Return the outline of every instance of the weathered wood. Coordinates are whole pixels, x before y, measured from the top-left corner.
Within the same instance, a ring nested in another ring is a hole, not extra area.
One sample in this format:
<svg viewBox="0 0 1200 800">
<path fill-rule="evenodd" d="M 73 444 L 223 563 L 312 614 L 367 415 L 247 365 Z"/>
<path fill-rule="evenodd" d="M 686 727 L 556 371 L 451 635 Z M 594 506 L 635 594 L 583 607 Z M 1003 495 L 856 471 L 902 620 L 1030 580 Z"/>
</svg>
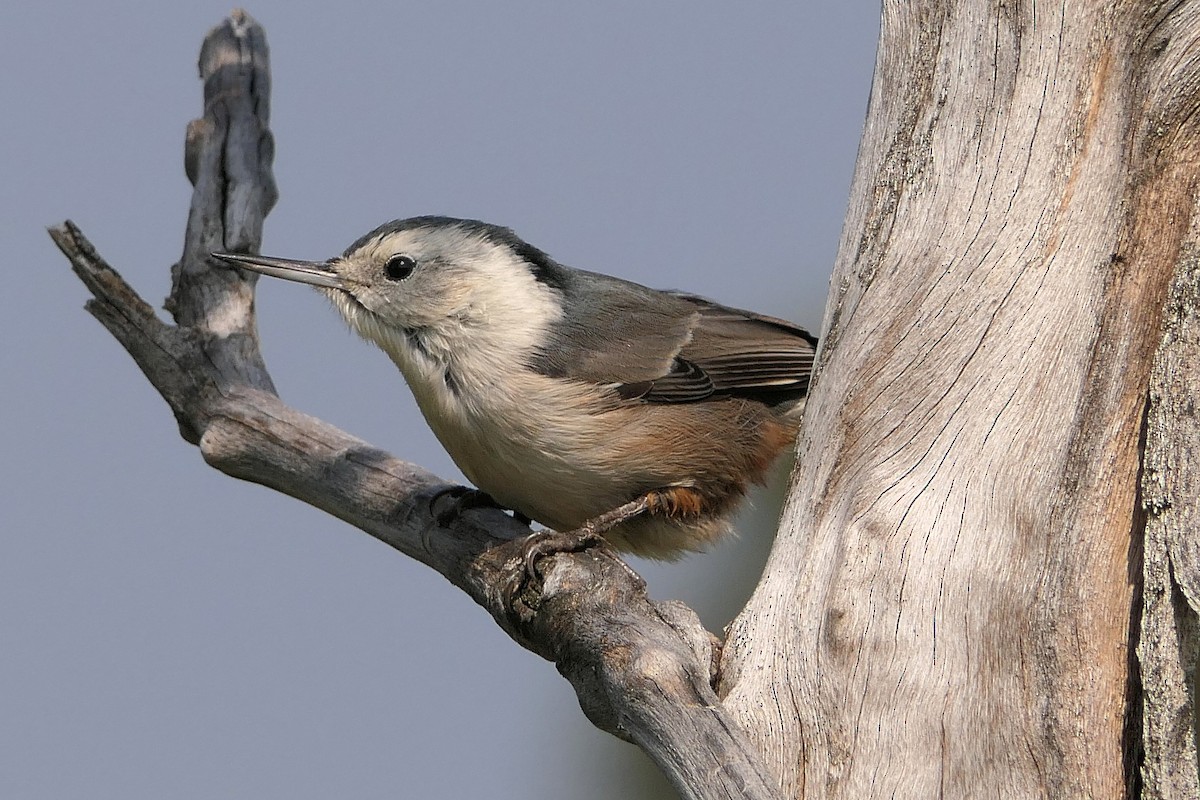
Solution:
<svg viewBox="0 0 1200 800">
<path fill-rule="evenodd" d="M 1131 654 L 1141 576 L 1140 443 L 1151 359 L 1159 340 L 1160 316 L 1173 268 L 1197 252 L 1199 5 L 1075 0 L 1059 3 L 930 0 L 886 5 L 870 106 L 827 312 L 819 377 L 809 400 L 798 465 L 778 541 L 759 588 L 732 628 L 723 653 L 721 693 L 793 797 L 1122 797 L 1137 774 L 1137 693 Z"/>
<path fill-rule="evenodd" d="M 276 199 L 271 167 L 273 144 L 267 125 L 269 76 L 265 35 L 250 16 L 237 12 L 204 41 L 200 66 L 205 85 L 205 117 L 189 125 L 185 169 L 195 188 L 182 257 L 167 305 L 178 325 L 168 325 L 102 260 L 76 227 L 67 221 L 50 233 L 94 297 L 87 306 L 131 355 L 171 407 L 187 440 L 197 444 L 207 462 L 225 473 L 274 488 L 331 513 L 435 569 L 483 606 L 518 643 L 553 661 L 574 686 L 586 713 L 599 727 L 640 744 L 663 769 L 682 795 L 689 798 L 775 798 L 779 789 L 758 754 L 721 705 L 710 684 L 714 662 L 712 638 L 688 609 L 650 601 L 639 578 L 606 549 L 556 555 L 538 561 L 539 580 L 523 584 L 525 565 L 516 541 L 527 529 L 496 509 L 468 511 L 448 527 L 439 527 L 431 506 L 446 482 L 286 405 L 277 397 L 259 353 L 253 310 L 254 277 L 212 265 L 207 254 L 213 250 L 258 251 L 263 218 Z M 510 587 L 522 586 L 510 603 Z"/>
</svg>

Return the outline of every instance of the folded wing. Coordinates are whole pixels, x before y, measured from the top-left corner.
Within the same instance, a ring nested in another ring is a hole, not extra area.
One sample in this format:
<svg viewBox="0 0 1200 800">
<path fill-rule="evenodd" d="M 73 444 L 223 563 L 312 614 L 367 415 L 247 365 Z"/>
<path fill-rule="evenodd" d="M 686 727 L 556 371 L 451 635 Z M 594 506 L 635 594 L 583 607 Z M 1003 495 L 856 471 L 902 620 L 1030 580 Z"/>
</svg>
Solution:
<svg viewBox="0 0 1200 800">
<path fill-rule="evenodd" d="M 530 366 L 544 374 L 612 386 L 622 398 L 664 403 L 695 402 L 718 396 L 740 396 L 774 405 L 803 397 L 807 391 L 817 340 L 805 330 L 789 322 L 721 305 L 692 295 L 660 292 L 605 276 L 580 273 L 589 286 L 571 295 L 589 298 L 589 303 L 570 307 L 546 347 L 537 353 Z"/>
</svg>

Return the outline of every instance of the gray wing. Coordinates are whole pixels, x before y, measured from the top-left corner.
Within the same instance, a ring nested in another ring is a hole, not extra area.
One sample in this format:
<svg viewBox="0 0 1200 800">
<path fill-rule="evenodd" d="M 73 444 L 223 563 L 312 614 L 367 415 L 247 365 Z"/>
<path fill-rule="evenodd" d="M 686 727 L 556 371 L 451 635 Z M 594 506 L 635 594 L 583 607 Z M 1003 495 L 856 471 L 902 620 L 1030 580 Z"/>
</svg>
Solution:
<svg viewBox="0 0 1200 800">
<path fill-rule="evenodd" d="M 816 339 L 804 329 L 785 321 L 721 305 L 693 296 L 675 294 L 698 309 L 689 340 L 678 352 L 671 372 L 650 381 L 644 395 L 631 392 L 637 384 L 628 384 L 621 389 L 623 396 L 638 396 L 661 402 L 688 402 L 714 395 L 728 394 L 747 397 L 770 403 L 801 397 L 806 394 L 812 370 Z"/>
<path fill-rule="evenodd" d="M 773 404 L 801 397 L 806 394 L 817 340 L 803 329 L 788 322 L 720 305 L 692 295 L 659 291 L 593 273 L 576 271 L 572 279 L 580 284 L 566 287 L 567 314 L 551 333 L 549 343 L 536 354 L 530 366 L 544 374 L 613 386 L 622 398 L 669 403 L 694 402 L 718 395 L 742 396 Z"/>
</svg>

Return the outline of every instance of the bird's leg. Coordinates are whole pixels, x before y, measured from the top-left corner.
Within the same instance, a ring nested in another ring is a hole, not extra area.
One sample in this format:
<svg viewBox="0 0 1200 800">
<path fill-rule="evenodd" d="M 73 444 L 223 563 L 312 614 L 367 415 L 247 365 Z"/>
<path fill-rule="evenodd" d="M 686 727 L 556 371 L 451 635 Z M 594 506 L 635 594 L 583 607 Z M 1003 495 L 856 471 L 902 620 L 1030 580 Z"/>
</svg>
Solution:
<svg viewBox="0 0 1200 800">
<path fill-rule="evenodd" d="M 522 554 L 527 578 L 536 578 L 534 566 L 537 560 L 547 555 L 563 552 L 578 552 L 604 543 L 603 533 L 624 522 L 648 511 L 650 507 L 650 493 L 588 520 L 575 529 L 564 531 L 545 530 L 532 533 L 523 540 Z"/>
<path fill-rule="evenodd" d="M 561 532 L 550 530 L 533 532 L 521 542 L 524 565 L 524 575 L 510 593 L 510 598 L 515 597 L 527 581 L 537 580 L 536 563 L 542 557 L 557 553 L 581 551 L 604 543 L 603 533 L 644 513 L 685 518 L 698 515 L 703 507 L 703 497 L 691 487 L 667 487 L 647 492 L 633 500 L 590 519 L 575 529 Z"/>
</svg>

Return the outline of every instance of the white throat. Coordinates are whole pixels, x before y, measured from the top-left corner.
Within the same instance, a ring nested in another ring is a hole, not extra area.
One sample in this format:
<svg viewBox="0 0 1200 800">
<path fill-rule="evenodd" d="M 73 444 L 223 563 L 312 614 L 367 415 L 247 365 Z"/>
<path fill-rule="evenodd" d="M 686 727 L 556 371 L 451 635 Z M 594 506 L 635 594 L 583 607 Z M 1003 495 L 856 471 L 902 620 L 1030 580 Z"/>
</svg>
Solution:
<svg viewBox="0 0 1200 800">
<path fill-rule="evenodd" d="M 464 304 L 451 315 L 418 327 L 400 328 L 387 323 L 338 289 L 326 292 L 352 328 L 385 351 L 404 375 L 431 424 L 436 416 L 452 411 L 448 406 L 465 403 L 469 407 L 517 401 L 511 395 L 533 352 L 546 342 L 549 329 L 563 314 L 559 292 L 538 281 L 524 264 L 512 256 L 488 259 L 473 266 L 482 288 L 469 294 Z"/>
</svg>

